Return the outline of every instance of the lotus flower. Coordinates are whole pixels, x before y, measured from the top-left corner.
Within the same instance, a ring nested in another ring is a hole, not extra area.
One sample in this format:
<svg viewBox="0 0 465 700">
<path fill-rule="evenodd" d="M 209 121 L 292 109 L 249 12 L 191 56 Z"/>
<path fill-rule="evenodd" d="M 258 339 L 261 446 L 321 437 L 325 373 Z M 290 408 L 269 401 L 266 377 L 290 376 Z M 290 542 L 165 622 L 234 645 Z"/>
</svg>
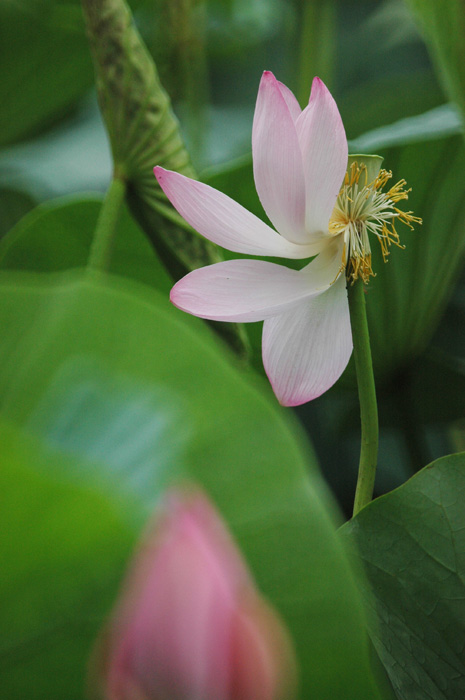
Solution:
<svg viewBox="0 0 465 700">
<path fill-rule="evenodd" d="M 275 230 L 225 195 L 204 184 L 158 166 L 154 174 L 167 197 L 182 216 L 202 235 L 221 246 L 237 253 L 293 259 L 315 258 L 298 271 L 265 261 L 242 259 L 219 263 L 193 271 L 174 285 L 170 298 L 175 306 L 198 317 L 221 321 L 248 322 L 264 320 L 262 346 L 264 367 L 279 402 L 287 406 L 299 405 L 320 396 L 340 377 L 351 356 L 352 342 L 346 285 L 346 279 L 367 281 L 372 273 L 368 231 L 378 238 L 386 255 L 390 244 L 399 242 L 392 222 L 398 217 L 409 225 L 414 218 L 396 209 L 396 202 L 407 197 L 403 180 L 385 194 L 380 189 L 391 175 L 383 171 L 369 182 L 365 166 L 355 164 L 348 173 L 348 146 L 341 118 L 333 98 L 319 77 L 314 79 L 309 102 L 303 112 L 291 91 L 269 72 L 265 72 L 260 83 L 253 124 L 252 145 L 255 184 L 263 207 Z"/>
<path fill-rule="evenodd" d="M 166 499 L 164 512 L 157 522 L 155 532 L 151 531 L 128 579 L 125 591 L 107 635 L 103 683 L 103 693 L 106 700 L 286 700 L 291 696 L 294 665 L 288 637 L 276 615 L 258 594 L 244 562 L 218 514 L 203 494 L 176 492 Z"/>
</svg>

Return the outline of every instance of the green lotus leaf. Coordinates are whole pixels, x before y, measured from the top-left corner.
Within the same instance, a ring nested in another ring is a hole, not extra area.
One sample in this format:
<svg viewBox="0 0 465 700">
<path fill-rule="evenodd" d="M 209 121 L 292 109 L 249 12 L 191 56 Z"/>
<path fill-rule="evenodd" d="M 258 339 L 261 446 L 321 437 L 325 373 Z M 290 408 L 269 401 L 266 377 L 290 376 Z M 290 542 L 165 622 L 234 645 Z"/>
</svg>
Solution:
<svg viewBox="0 0 465 700">
<path fill-rule="evenodd" d="M 6 661 L 0 668 L 0 697 L 10 700 L 31 695 L 39 700 L 80 699 L 86 662 L 98 626 L 102 624 L 129 546 L 151 514 L 162 490 L 185 479 L 201 485 L 220 508 L 245 554 L 261 591 L 279 610 L 290 629 L 298 655 L 302 697 L 376 698 L 378 693 L 370 666 L 363 607 L 348 557 L 336 533 L 334 512 L 311 452 L 290 412 L 279 407 L 268 385 L 250 372 L 241 371 L 201 320 L 186 317 L 156 291 L 130 280 L 76 270 L 51 274 L 5 271 L 0 274 L 0 324 L 7 330 L 0 345 L 0 388 L 3 420 L 13 429 L 12 438 L 2 440 L 2 460 L 11 466 L 5 485 L 11 507 L 0 518 L 8 517 L 8 533 L 2 564 L 16 584 L 1 589 L 3 609 L 19 610 L 18 595 L 29 604 L 18 618 L 12 613 L 1 642 Z M 67 674 L 67 691 L 56 681 L 57 667 Z M 16 515 L 14 505 L 27 489 L 27 501 Z M 38 579 L 34 574 L 43 560 L 44 572 Z M 85 528 L 75 544 L 67 541 Z M 108 539 L 108 550 L 95 565 Z M 17 556 L 27 542 L 25 555 Z"/>
<path fill-rule="evenodd" d="M 432 700 L 447 700 L 464 697 L 465 691 L 465 654 L 463 642 L 465 631 L 465 453 L 443 457 L 425 468 L 401 487 L 366 506 L 353 520 L 342 528 L 342 537 L 356 545 L 369 582 L 364 592 L 366 602 L 372 613 L 372 639 L 399 699 L 428 698 Z"/>
</svg>

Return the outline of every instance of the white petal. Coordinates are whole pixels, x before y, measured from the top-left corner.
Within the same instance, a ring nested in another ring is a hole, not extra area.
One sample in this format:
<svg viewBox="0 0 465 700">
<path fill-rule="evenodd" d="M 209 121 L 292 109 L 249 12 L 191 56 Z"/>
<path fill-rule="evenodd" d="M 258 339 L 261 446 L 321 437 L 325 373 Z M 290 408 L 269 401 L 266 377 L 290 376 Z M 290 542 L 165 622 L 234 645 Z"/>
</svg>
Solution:
<svg viewBox="0 0 465 700">
<path fill-rule="evenodd" d="M 345 275 L 341 275 L 339 279 L 325 292 L 315 297 L 307 299 L 282 315 L 265 320 L 263 331 L 263 358 L 264 366 L 278 400 L 285 406 L 296 406 L 318 397 L 331 387 L 344 371 L 352 352 L 352 340 L 347 296 Z"/>
<path fill-rule="evenodd" d="M 263 255 L 297 259 L 306 258 L 318 253 L 324 245 L 324 242 L 311 243 L 307 245 L 297 245 L 288 241 L 254 215 L 226 195 L 205 184 L 189 178 L 173 171 L 166 170 L 157 165 L 154 171 L 161 188 L 182 217 L 201 234 L 213 242 L 231 251 L 253 255 Z"/>
<path fill-rule="evenodd" d="M 310 100 L 308 105 L 295 122 L 302 153 L 305 174 L 306 196 L 306 226 L 310 234 L 319 234 L 328 230 L 328 223 L 345 175 L 348 159 L 348 148 L 344 127 L 336 104 L 329 91 L 319 78 L 314 78 Z"/>
<path fill-rule="evenodd" d="M 288 106 L 289 95 L 284 96 L 281 87 L 271 72 L 265 72 L 261 79 L 254 116 L 252 139 L 253 167 L 255 183 L 260 200 L 269 218 L 278 231 L 290 241 L 301 244 L 309 240 L 305 230 L 305 184 L 302 157 L 293 116 Z"/>
<path fill-rule="evenodd" d="M 311 283 L 314 289 L 320 292 L 326 290 L 333 284 L 345 267 L 346 263 L 346 251 L 347 247 L 343 236 L 328 236 L 325 247 L 320 254 L 307 265 L 302 268 L 300 274 L 307 275 L 312 279 Z"/>
<path fill-rule="evenodd" d="M 182 310 L 202 318 L 224 321 L 251 322 L 258 321 L 283 312 L 302 300 L 321 293 L 321 289 L 327 289 L 335 277 L 326 257 L 322 265 L 318 257 L 302 271 L 296 271 L 280 265 L 258 260 L 236 260 L 219 263 L 193 271 L 178 282 L 171 291 L 170 298 L 173 304 Z"/>
</svg>

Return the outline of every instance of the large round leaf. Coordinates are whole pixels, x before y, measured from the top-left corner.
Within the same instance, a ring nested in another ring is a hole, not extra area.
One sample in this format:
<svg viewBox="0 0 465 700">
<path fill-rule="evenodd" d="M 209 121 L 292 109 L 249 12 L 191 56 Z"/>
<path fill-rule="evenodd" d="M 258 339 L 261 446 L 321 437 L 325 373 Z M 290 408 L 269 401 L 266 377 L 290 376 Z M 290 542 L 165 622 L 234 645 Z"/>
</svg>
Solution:
<svg viewBox="0 0 465 700">
<path fill-rule="evenodd" d="M 371 503 L 343 528 L 343 536 L 357 546 L 370 583 L 364 593 L 373 613 L 373 642 L 386 668 L 399 700 L 423 699 L 448 700 L 465 697 L 465 606 L 465 453 L 443 457 L 425 468 L 403 486 Z"/>
<path fill-rule="evenodd" d="M 108 605 L 108 591 L 95 602 L 95 547 L 100 547 L 99 518 L 91 514 L 93 500 L 86 505 L 87 491 L 111 514 L 116 509 L 133 538 L 151 512 L 162 487 L 180 478 L 193 480 L 204 487 L 224 514 L 246 555 L 260 587 L 281 612 L 294 637 L 301 673 L 302 697 L 370 699 L 378 696 L 369 667 L 362 607 L 345 553 L 335 533 L 326 493 L 309 452 L 288 413 L 278 407 L 269 387 L 237 370 L 205 326 L 195 319 L 187 319 L 154 291 L 121 278 L 72 272 L 49 275 L 3 271 L 0 281 L 0 322 L 4 331 L 0 348 L 0 394 L 3 398 L 3 417 L 22 429 L 35 446 L 21 469 L 35 472 L 26 483 L 21 475 L 10 484 L 12 501 L 19 499 L 23 488 L 34 489 L 27 513 L 21 512 L 7 562 L 11 576 L 41 600 L 40 587 L 62 581 L 66 570 L 71 590 L 79 586 L 79 610 L 75 608 L 76 594 L 68 598 L 66 586 L 60 587 L 53 629 L 61 625 L 60 649 L 67 649 L 79 671 L 69 681 L 66 698 L 81 698 L 80 680 L 85 668 L 84 649 Z M 40 680 L 31 678 L 30 692 L 26 693 L 24 676 L 37 638 L 45 640 L 52 634 L 33 602 L 26 620 L 2 641 L 15 665 L 5 663 L 0 675 L 4 700 L 32 695 L 42 700 L 64 697 L 56 690 L 54 664 L 35 664 Z M 44 561 L 51 578 L 36 579 L 28 558 L 14 554 L 32 532 L 31 547 L 45 550 Z M 90 531 L 88 551 L 75 553 L 71 562 L 60 556 L 83 517 Z M 82 631 L 81 643 L 72 649 L 76 631 L 69 622 L 92 614 L 95 623 Z M 57 513 L 56 488 L 72 489 Z M 16 587 L 9 587 L 3 605 L 15 596 Z M 50 538 L 48 518 L 59 518 Z M 50 479 L 58 486 L 45 487 Z M 63 668 L 73 666 L 69 658 Z"/>
<path fill-rule="evenodd" d="M 28 436 L 13 425 L 2 421 L 0 425 L 0 485 L 2 496 L 0 554 L 2 565 L 0 581 L 0 603 L 2 610 L 2 631 L 0 635 L 0 697 L 4 700 L 67 698 L 77 700 L 83 697 L 82 691 L 91 643 L 98 633 L 103 612 L 109 610 L 119 574 L 129 553 L 134 535 L 119 504 L 81 480 L 79 484 L 70 477 L 80 469 L 80 462 L 45 445 L 38 437 Z"/>
<path fill-rule="evenodd" d="M 36 202 L 30 196 L 23 192 L 6 188 L 0 188 L 0 237 L 2 237 L 27 213 L 36 206 Z"/>
</svg>

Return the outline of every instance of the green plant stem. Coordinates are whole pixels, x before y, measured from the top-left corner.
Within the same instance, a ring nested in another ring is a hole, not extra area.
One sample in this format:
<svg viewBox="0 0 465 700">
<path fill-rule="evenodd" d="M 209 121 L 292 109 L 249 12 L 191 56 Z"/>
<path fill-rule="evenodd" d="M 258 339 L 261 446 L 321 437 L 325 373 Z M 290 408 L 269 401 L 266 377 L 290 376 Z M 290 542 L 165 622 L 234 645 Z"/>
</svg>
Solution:
<svg viewBox="0 0 465 700">
<path fill-rule="evenodd" d="M 90 269 L 104 271 L 108 269 L 111 257 L 116 227 L 121 207 L 124 200 L 126 188 L 125 183 L 122 179 L 114 176 L 105 196 L 100 212 L 89 256 L 87 267 Z"/>
<path fill-rule="evenodd" d="M 161 19 L 165 38 L 163 52 L 159 58 L 162 69 L 162 82 L 170 95 L 173 102 L 182 113 L 183 107 L 187 108 L 184 119 L 190 154 L 194 162 L 202 161 L 206 124 L 206 107 L 209 96 L 208 71 L 206 47 L 207 6 L 205 0 L 163 0 Z"/>
<path fill-rule="evenodd" d="M 372 500 L 377 463 L 378 447 L 378 414 L 373 370 L 368 327 L 365 300 L 365 287 L 363 281 L 360 279 L 348 288 L 349 305 L 357 380 L 360 406 L 361 424 L 361 447 L 359 469 L 353 511 L 354 515 Z"/>
<path fill-rule="evenodd" d="M 298 78 L 297 97 L 303 107 L 308 101 L 310 89 L 314 77 L 318 76 L 331 88 L 334 59 L 336 12 L 336 5 L 334 0 L 301 0 L 301 26 L 298 65 Z"/>
</svg>

